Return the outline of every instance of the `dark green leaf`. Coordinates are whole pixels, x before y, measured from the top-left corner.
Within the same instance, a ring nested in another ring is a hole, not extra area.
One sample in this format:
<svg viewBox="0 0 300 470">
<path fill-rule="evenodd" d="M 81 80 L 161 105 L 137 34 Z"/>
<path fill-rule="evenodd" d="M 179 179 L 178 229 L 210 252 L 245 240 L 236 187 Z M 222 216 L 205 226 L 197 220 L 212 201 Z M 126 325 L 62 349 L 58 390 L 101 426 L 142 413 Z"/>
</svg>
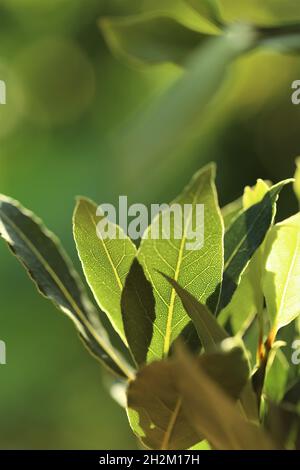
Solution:
<svg viewBox="0 0 300 470">
<path fill-rule="evenodd" d="M 0 194 L 0 233 L 18 259 L 24 266 L 35 283 L 40 293 L 52 301 L 55 305 L 72 319 L 79 332 L 80 336 L 89 350 L 116 374 L 126 377 L 133 375 L 124 360 L 112 347 L 105 332 L 100 323 L 94 308 L 83 291 L 83 287 L 68 258 L 62 250 L 56 237 L 43 226 L 41 221 L 34 216 L 31 212 L 24 208 L 16 201 Z"/>
<path fill-rule="evenodd" d="M 128 345 L 137 364 L 141 365 L 146 362 L 149 349 L 154 358 L 156 353 L 151 350 L 150 344 L 153 336 L 153 329 L 155 322 L 155 300 L 153 294 L 152 286 L 145 276 L 143 269 L 136 258 L 135 258 L 127 276 L 121 298 L 121 306 L 125 333 Z"/>
<path fill-rule="evenodd" d="M 215 349 L 216 346 L 224 339 L 228 338 L 228 334 L 226 332 L 219 324 L 216 319 L 206 306 L 202 304 L 192 295 L 185 289 L 184 289 L 174 280 L 168 276 L 162 274 L 168 281 L 172 285 L 180 299 L 185 310 L 191 319 L 195 326 L 202 344 L 206 351 Z"/>
<path fill-rule="evenodd" d="M 236 289 L 240 282 L 241 276 L 246 268 L 251 258 L 263 241 L 274 220 L 276 209 L 276 203 L 279 194 L 284 185 L 285 185 L 293 180 L 286 180 L 271 187 L 261 202 L 256 204 L 240 214 L 234 221 L 228 230 L 225 235 L 225 261 L 224 272 L 218 310 L 219 312 L 228 305 Z"/>
<path fill-rule="evenodd" d="M 285 404 L 277 405 L 267 401 L 267 410 L 264 423 L 265 428 L 270 434 L 275 442 L 277 442 L 280 447 L 291 450 L 300 449 L 300 417 L 295 408 Z"/>
</svg>

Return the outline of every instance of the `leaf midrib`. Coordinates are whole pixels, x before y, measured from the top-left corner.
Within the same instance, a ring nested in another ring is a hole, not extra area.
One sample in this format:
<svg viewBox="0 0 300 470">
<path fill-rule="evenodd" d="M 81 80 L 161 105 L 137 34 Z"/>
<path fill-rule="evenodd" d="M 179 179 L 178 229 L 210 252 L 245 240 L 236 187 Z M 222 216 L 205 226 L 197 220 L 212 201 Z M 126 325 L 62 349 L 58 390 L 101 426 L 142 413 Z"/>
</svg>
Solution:
<svg viewBox="0 0 300 470">
<path fill-rule="evenodd" d="M 171 437 L 182 405 L 182 399 L 180 396 L 177 400 L 176 405 L 173 412 L 172 411 L 171 415 L 166 432 L 165 432 L 161 446 L 161 450 L 168 450 Z"/>
<path fill-rule="evenodd" d="M 123 288 L 123 284 L 118 273 L 113 261 L 107 248 L 102 236 L 101 231 L 100 233 L 100 237 L 97 238 L 102 242 L 102 244 L 106 255 L 112 268 L 115 277 L 120 291 L 122 292 Z M 90 211 L 88 207 L 85 205 L 85 206 L 87 213 L 91 220 L 96 230 L 96 233 L 98 236 L 97 225 L 93 215 Z"/>
<path fill-rule="evenodd" d="M 164 342 L 164 350 L 163 348 L 164 355 L 167 355 L 169 351 L 171 339 L 172 331 L 172 323 L 175 305 L 176 291 L 173 287 L 171 293 L 170 302 L 168 310 L 166 330 Z M 192 202 L 192 210 L 189 211 L 189 215 L 187 221 L 184 228 L 184 233 L 180 245 L 174 278 L 177 283 L 179 277 L 182 260 L 183 256 L 184 246 L 186 242 L 186 235 L 192 215 L 192 211 L 196 200 L 201 188 L 202 190 L 202 184 L 197 190 L 194 195 Z"/>
</svg>

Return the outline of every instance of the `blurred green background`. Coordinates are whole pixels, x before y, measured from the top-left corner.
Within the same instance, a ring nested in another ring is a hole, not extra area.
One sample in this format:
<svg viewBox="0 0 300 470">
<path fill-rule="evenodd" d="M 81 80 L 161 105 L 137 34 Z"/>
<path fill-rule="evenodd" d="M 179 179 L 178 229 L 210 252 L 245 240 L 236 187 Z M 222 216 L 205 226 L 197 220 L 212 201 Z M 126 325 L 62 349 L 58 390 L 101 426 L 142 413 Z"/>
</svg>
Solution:
<svg viewBox="0 0 300 470">
<path fill-rule="evenodd" d="M 133 68 L 115 58 L 108 49 L 97 25 L 99 17 L 109 15 L 124 15 L 161 7 L 161 1 L 128 0 L 0 0 L 0 78 L 7 83 L 7 104 L 0 107 L 0 191 L 17 199 L 38 214 L 59 237 L 79 269 L 72 238 L 71 219 L 75 195 L 84 194 L 100 202 L 116 202 L 119 195 L 128 194 L 130 200 L 145 203 L 170 201 L 179 191 L 195 170 L 210 160 L 218 161 L 218 186 L 222 205 L 241 194 L 244 184 L 253 184 L 258 176 L 275 181 L 293 175 L 295 158 L 300 152 L 300 108 L 291 104 L 291 83 L 300 77 L 300 58 L 296 55 L 283 55 L 271 50 L 259 50 L 248 54 L 234 65 L 201 125 L 197 137 L 186 150 L 167 156 L 169 164 L 146 162 L 143 166 L 143 153 L 138 160 L 127 165 L 116 145 L 120 137 L 152 100 L 182 74 L 181 69 L 170 64 L 140 69 Z M 128 425 L 125 413 L 110 397 L 105 386 L 105 377 L 97 362 L 90 357 L 79 341 L 71 323 L 36 293 L 26 274 L 4 245 L 0 243 L 0 338 L 7 344 L 7 366 L 0 366 L 0 448 L 113 449 L 132 449 L 137 445 Z M 300 7 L 293 1 L 251 1 L 222 0 L 224 14 L 230 21 L 240 19 L 266 24 L 300 19 Z M 297 207 L 291 190 L 286 190 L 281 200 L 278 214 L 287 215 Z"/>
</svg>

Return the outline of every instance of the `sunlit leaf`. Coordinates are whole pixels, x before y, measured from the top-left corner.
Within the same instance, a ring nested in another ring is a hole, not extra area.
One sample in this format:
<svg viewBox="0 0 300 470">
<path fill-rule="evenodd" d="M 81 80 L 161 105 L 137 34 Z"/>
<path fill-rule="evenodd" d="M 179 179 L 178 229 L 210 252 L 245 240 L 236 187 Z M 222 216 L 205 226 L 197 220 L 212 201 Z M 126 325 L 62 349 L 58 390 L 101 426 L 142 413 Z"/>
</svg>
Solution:
<svg viewBox="0 0 300 470">
<path fill-rule="evenodd" d="M 267 233 L 273 222 L 276 211 L 276 203 L 278 196 L 284 185 L 292 181 L 286 180 L 275 185 L 270 188 L 260 203 L 256 204 L 240 214 L 234 221 L 225 234 L 224 244 L 225 252 L 225 262 L 221 293 L 218 308 L 219 312 L 228 305 L 236 289 L 239 284 L 243 273 L 248 265 L 251 258 L 264 240 Z"/>
<path fill-rule="evenodd" d="M 299 157 L 296 161 L 297 168 L 296 171 L 295 175 L 294 190 L 296 195 L 299 202 L 300 204 L 300 159 Z"/>
<path fill-rule="evenodd" d="M 190 321 L 174 289 L 159 273 L 162 272 L 177 281 L 203 303 L 210 301 L 210 305 L 216 304 L 217 297 L 216 292 L 221 280 L 223 267 L 223 229 L 220 211 L 218 205 L 214 181 L 215 177 L 215 168 L 212 164 L 197 172 L 182 194 L 173 202 L 182 210 L 178 217 L 171 212 L 170 223 L 166 217 L 167 212 L 161 212 L 153 221 L 151 225 L 144 235 L 138 254 L 138 259 L 143 268 L 147 278 L 152 283 L 156 306 L 156 315 L 153 327 L 153 337 L 149 348 L 148 360 L 166 356 L 173 342 L 183 330 Z M 170 225 L 170 237 L 162 234 L 157 239 L 153 236 L 161 225 Z M 180 224 L 182 229 L 182 236 L 176 238 L 176 229 Z M 201 214 L 198 205 L 204 205 L 204 227 Z M 194 235 L 191 231 L 191 228 L 197 230 Z M 185 217 L 183 210 L 185 204 Z M 145 317 L 144 321 L 149 321 Z"/>
<path fill-rule="evenodd" d="M 77 249 L 82 265 L 85 276 L 90 287 L 99 306 L 107 315 L 112 324 L 123 340 L 126 343 L 120 303 L 121 303 L 121 295 L 124 285 L 126 277 L 136 253 L 136 248 L 130 239 L 126 236 L 121 228 L 106 220 L 107 225 L 105 230 L 113 229 L 115 233 L 113 237 L 105 237 L 103 232 L 104 226 L 100 229 L 98 224 L 105 221 L 103 215 L 96 215 L 97 207 L 92 201 L 84 198 L 79 198 L 74 213 L 73 223 L 74 237 Z"/>
<path fill-rule="evenodd" d="M 265 263 L 265 270 L 263 280 L 263 289 L 266 300 L 268 313 L 274 334 L 282 327 L 293 321 L 300 314 L 299 288 L 300 278 L 300 212 L 294 216 L 274 226 L 269 235 L 266 242 Z"/>
<path fill-rule="evenodd" d="M 126 377 L 131 376 L 130 370 L 123 358 L 112 346 L 97 316 L 97 312 L 89 301 L 84 291 L 81 283 L 71 263 L 62 249 L 56 237 L 43 226 L 42 222 L 29 211 L 21 206 L 18 202 L 1 194 L 0 199 L 0 235 L 8 244 L 12 251 L 24 266 L 35 283 L 40 293 L 50 300 L 61 310 L 71 318 L 79 332 L 81 338 L 88 349 L 110 369 L 117 374 Z"/>
</svg>

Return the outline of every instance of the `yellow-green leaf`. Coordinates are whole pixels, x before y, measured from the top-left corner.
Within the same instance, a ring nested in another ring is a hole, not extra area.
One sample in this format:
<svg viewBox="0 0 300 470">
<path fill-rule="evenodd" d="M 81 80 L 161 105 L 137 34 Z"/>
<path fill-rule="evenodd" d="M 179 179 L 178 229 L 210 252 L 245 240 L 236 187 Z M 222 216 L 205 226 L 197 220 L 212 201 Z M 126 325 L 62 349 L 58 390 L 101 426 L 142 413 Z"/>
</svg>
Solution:
<svg viewBox="0 0 300 470">
<path fill-rule="evenodd" d="M 182 216 L 180 221 L 183 236 L 179 239 L 175 238 L 174 225 L 174 214 L 171 213 L 170 235 L 169 239 L 161 236 L 157 239 L 151 236 L 161 224 L 166 213 L 162 212 L 154 219 L 151 225 L 145 233 L 138 251 L 138 259 L 143 268 L 148 280 L 152 283 L 156 306 L 156 316 L 153 327 L 153 335 L 148 355 L 148 361 L 167 355 L 173 342 L 183 330 L 190 320 L 183 307 L 175 291 L 166 279 L 161 276 L 160 272 L 164 273 L 184 287 L 200 301 L 205 304 L 209 300 L 212 308 L 217 301 L 218 287 L 221 281 L 223 268 L 223 226 L 214 183 L 215 175 L 215 165 L 209 165 L 198 172 L 174 203 L 182 208 L 188 203 L 186 217 Z M 196 244 L 194 250 L 190 249 L 189 244 L 195 242 L 187 237 L 191 225 L 196 226 L 200 244 L 198 249 Z M 201 231 L 203 227 L 203 220 L 197 221 L 197 212 L 196 208 L 198 204 L 204 204 L 204 243 L 201 247 Z"/>
<path fill-rule="evenodd" d="M 267 233 L 273 223 L 276 211 L 276 202 L 281 191 L 284 186 L 293 180 L 285 180 L 271 187 L 260 202 L 250 207 L 239 215 L 233 222 L 225 234 L 224 243 L 225 256 L 224 257 L 224 271 L 221 292 L 218 307 L 218 313 L 229 304 L 236 289 L 240 282 L 241 277 L 248 265 L 252 257 L 264 240 Z"/>
<path fill-rule="evenodd" d="M 73 321 L 86 347 L 94 355 L 111 370 L 125 378 L 132 376 L 130 369 L 123 358 L 111 345 L 107 335 L 100 322 L 96 310 L 88 299 L 81 282 L 70 261 L 62 249 L 58 240 L 42 223 L 34 214 L 23 207 L 16 201 L 0 194 L 0 234 L 7 243 L 12 251 L 25 268 L 36 285 L 40 293 L 50 300 Z"/>
<path fill-rule="evenodd" d="M 296 164 L 297 168 L 295 174 L 294 190 L 296 195 L 299 202 L 300 204 L 300 156 L 298 159 L 297 157 Z"/>
<path fill-rule="evenodd" d="M 263 289 L 266 300 L 268 313 L 272 327 L 275 332 L 295 319 L 300 314 L 299 284 L 300 286 L 300 212 L 290 218 L 274 226 L 270 232 L 266 241 L 265 260 L 265 270 L 263 278 Z"/>
<path fill-rule="evenodd" d="M 97 229 L 99 222 L 103 221 L 104 216 L 96 216 L 97 205 L 86 198 L 79 198 L 74 212 L 73 223 L 74 238 L 85 276 L 90 287 L 99 306 L 107 315 L 112 324 L 126 345 L 126 343 L 121 308 L 121 296 L 126 277 L 136 253 L 136 248 L 130 239 L 126 236 L 121 228 L 106 220 L 108 232 L 112 228 L 115 232 L 115 238 L 107 238 L 103 236 L 102 230 Z"/>
</svg>

